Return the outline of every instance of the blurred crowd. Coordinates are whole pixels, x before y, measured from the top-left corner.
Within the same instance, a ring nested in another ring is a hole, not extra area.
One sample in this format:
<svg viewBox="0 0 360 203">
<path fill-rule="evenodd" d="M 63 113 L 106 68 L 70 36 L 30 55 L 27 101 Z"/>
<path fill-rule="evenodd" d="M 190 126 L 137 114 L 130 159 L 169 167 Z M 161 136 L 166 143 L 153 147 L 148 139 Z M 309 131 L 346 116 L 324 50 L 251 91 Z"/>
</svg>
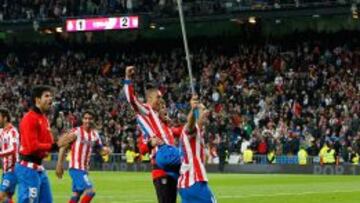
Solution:
<svg viewBox="0 0 360 203">
<path fill-rule="evenodd" d="M 5 20 L 32 20 L 55 19 L 66 17 L 81 16 L 104 15 L 116 15 L 130 13 L 151 13 L 156 16 L 177 16 L 177 4 L 176 0 L 0 0 L 0 21 Z M 359 0 L 328 0 L 324 1 L 316 0 L 247 0 L 240 1 L 236 0 L 223 1 L 219 0 L 199 0 L 195 1 L 191 0 L 183 0 L 183 8 L 186 15 L 206 15 L 253 9 L 272 9 L 320 6 L 329 6 L 339 4 L 345 4 L 358 1 Z"/>
<path fill-rule="evenodd" d="M 343 161 L 349 161 L 351 152 L 360 152 L 360 43 L 329 44 L 320 40 L 295 42 L 291 46 L 281 43 L 252 44 L 236 43 L 227 44 L 221 43 L 194 45 L 192 51 L 193 72 L 196 78 L 195 87 L 201 97 L 201 101 L 209 108 L 210 114 L 205 127 L 205 134 L 207 150 L 210 157 L 216 157 L 223 152 L 241 154 L 249 147 L 256 154 L 265 155 L 272 151 L 279 155 L 296 155 L 300 148 L 305 148 L 310 156 L 317 156 L 324 144 L 331 145 Z M 139 98 L 144 100 L 144 90 L 150 86 L 157 86 L 163 94 L 166 101 L 169 114 L 175 126 L 185 122 L 191 93 L 183 50 L 180 44 L 164 48 L 143 47 L 147 45 L 129 48 L 115 48 L 114 50 L 102 51 L 96 47 L 65 50 L 50 48 L 21 52 L 12 51 L 1 54 L 0 69 L 0 104 L 10 109 L 16 125 L 29 107 L 31 85 L 40 84 L 49 84 L 55 88 L 54 107 L 50 117 L 53 133 L 57 135 L 79 124 L 82 110 L 92 107 L 98 114 L 96 125 L 105 143 L 111 147 L 115 153 L 124 153 L 127 147 L 136 145 L 137 133 L 134 114 L 127 103 L 122 89 L 125 67 L 131 64 L 135 65 L 137 70 L 135 82 Z"/>
</svg>

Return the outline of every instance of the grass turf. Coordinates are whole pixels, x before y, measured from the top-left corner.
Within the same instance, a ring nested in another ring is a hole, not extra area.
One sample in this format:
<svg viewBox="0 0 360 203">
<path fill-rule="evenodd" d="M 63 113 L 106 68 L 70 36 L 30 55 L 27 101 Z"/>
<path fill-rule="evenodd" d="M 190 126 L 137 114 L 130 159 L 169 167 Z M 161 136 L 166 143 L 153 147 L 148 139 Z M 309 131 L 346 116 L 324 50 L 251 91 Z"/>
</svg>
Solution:
<svg viewBox="0 0 360 203">
<path fill-rule="evenodd" d="M 209 174 L 210 186 L 216 197 L 219 203 L 304 203 L 356 203 L 360 202 L 360 176 L 326 176 L 304 175 L 258 175 L 236 174 Z M 96 195 L 93 203 L 127 203 L 156 202 L 155 194 L 151 180 L 150 173 L 120 172 L 91 172 L 89 177 L 94 184 L 96 191 Z M 49 175 L 52 187 L 53 195 L 55 203 L 66 203 L 71 194 L 71 181 L 68 174 L 61 180 L 57 180 L 53 171 L 49 171 Z"/>
</svg>

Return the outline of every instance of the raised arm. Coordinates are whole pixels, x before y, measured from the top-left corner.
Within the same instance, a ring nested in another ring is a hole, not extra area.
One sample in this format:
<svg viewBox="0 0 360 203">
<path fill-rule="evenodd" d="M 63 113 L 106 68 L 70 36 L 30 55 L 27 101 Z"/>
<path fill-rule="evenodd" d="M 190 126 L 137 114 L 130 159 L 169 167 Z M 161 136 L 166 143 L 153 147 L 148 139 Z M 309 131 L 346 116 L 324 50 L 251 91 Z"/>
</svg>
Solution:
<svg viewBox="0 0 360 203">
<path fill-rule="evenodd" d="M 189 132 L 193 132 L 194 131 L 196 126 L 201 129 L 205 118 L 207 113 L 207 111 L 204 105 L 200 103 L 199 104 L 198 98 L 197 96 L 193 96 L 190 102 L 191 107 L 191 111 L 189 113 L 187 118 L 187 122 L 186 127 Z M 196 109 L 199 113 L 199 117 L 197 118 L 195 118 L 194 112 Z"/>
<path fill-rule="evenodd" d="M 124 90 L 127 100 L 130 104 L 135 112 L 144 115 L 148 115 L 149 112 L 148 109 L 145 104 L 139 101 L 135 95 L 134 87 L 133 84 L 132 80 L 135 73 L 135 67 L 133 66 L 128 66 L 126 69 L 126 77 L 124 81 Z"/>
</svg>

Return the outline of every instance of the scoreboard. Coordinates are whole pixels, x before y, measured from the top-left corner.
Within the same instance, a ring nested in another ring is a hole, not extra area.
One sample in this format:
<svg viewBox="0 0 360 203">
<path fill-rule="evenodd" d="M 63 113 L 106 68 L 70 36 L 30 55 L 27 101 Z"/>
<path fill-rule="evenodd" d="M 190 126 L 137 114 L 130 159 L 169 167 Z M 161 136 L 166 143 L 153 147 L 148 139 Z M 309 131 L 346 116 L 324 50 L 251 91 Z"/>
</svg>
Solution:
<svg viewBox="0 0 360 203">
<path fill-rule="evenodd" d="M 109 17 L 93 18 L 71 19 L 67 19 L 66 22 L 66 31 L 69 32 L 90 31 L 94 31 L 115 30 L 136 29 L 139 28 L 139 17 L 137 16 L 124 16 L 122 17 Z"/>
</svg>

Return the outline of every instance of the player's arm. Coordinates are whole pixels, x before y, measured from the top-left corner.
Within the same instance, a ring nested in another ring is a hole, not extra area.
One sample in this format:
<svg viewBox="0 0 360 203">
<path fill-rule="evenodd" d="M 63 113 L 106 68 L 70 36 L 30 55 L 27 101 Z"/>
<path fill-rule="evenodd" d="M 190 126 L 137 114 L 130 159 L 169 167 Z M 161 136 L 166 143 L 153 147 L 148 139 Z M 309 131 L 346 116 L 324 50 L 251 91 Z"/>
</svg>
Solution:
<svg viewBox="0 0 360 203">
<path fill-rule="evenodd" d="M 201 129 L 205 120 L 208 115 L 208 111 L 205 106 L 202 103 L 198 105 L 199 113 L 199 118 L 197 122 L 198 127 Z"/>
<path fill-rule="evenodd" d="M 143 154 L 149 153 L 152 147 L 152 146 L 149 145 L 149 140 L 146 140 L 144 137 L 143 133 L 139 130 L 139 133 L 137 141 L 137 146 L 139 150 L 140 154 L 145 155 Z"/>
<path fill-rule="evenodd" d="M 9 148 L 3 151 L 0 151 L 0 157 L 5 157 L 9 155 L 10 155 L 15 152 L 15 148 L 11 145 L 10 144 Z"/>
<path fill-rule="evenodd" d="M 98 152 L 99 153 L 102 155 L 107 155 L 111 153 L 111 149 L 108 147 L 104 145 L 103 144 L 100 137 L 98 133 L 96 133 L 96 137 L 97 137 L 95 144 L 94 148 L 95 146 L 95 148 Z"/>
<path fill-rule="evenodd" d="M 6 150 L 2 151 L 0 151 L 0 157 L 5 157 L 14 153 L 17 148 L 17 144 L 18 132 L 14 131 L 12 131 L 11 134 L 10 144 L 8 148 Z"/>
<path fill-rule="evenodd" d="M 198 102 L 199 104 L 197 97 L 198 96 L 193 96 L 190 102 L 191 108 L 191 109 L 187 117 L 187 119 L 186 130 L 190 133 L 188 134 L 192 134 L 189 132 L 193 132 L 195 128 L 196 123 L 196 119 L 194 113 L 195 109 L 198 108 Z"/>
<path fill-rule="evenodd" d="M 67 147 L 73 143 L 77 138 L 77 136 L 74 129 L 69 132 L 65 133 L 61 136 L 60 137 L 57 142 L 57 146 L 60 148 L 63 147 Z"/>
<path fill-rule="evenodd" d="M 158 137 L 157 136 L 153 136 L 146 140 L 143 137 L 138 139 L 140 140 L 138 141 L 137 146 L 141 155 L 144 155 L 151 152 L 151 151 L 154 147 L 159 146 L 164 144 L 164 141 Z"/>
<path fill-rule="evenodd" d="M 61 179 L 64 173 L 64 169 L 63 165 L 66 157 L 66 154 L 67 150 L 76 139 L 77 137 L 74 129 L 69 132 L 62 135 L 59 139 L 57 143 L 57 145 L 61 148 L 59 148 L 57 165 L 56 166 L 56 176 L 60 179 Z"/>
<path fill-rule="evenodd" d="M 179 138 L 181 135 L 182 131 L 184 127 L 185 126 L 180 125 L 182 126 L 174 127 L 172 127 L 171 130 L 173 134 L 173 135 L 175 138 Z"/>
<path fill-rule="evenodd" d="M 62 147 L 59 149 L 58 158 L 58 159 L 56 167 L 56 176 L 60 179 L 62 178 L 64 173 L 64 169 L 63 165 L 65 160 L 66 155 L 67 147 Z"/>
<path fill-rule="evenodd" d="M 148 115 L 149 112 L 147 108 L 143 103 L 139 101 L 135 95 L 134 87 L 133 84 L 132 80 L 135 73 L 135 71 L 134 66 L 128 66 L 126 69 L 126 77 L 124 81 L 124 90 L 127 100 L 130 104 L 134 110 L 134 111 L 143 115 Z"/>
<path fill-rule="evenodd" d="M 191 107 L 191 111 L 189 112 L 187 120 L 186 129 L 187 130 L 189 135 L 193 134 L 196 129 L 196 127 L 201 129 L 203 125 L 204 119 L 206 118 L 207 112 L 207 111 L 204 105 L 200 103 L 199 104 L 198 98 L 197 96 L 193 96 L 190 102 Z M 194 111 L 197 110 L 199 114 L 199 116 L 200 117 L 196 118 L 195 117 Z"/>
<path fill-rule="evenodd" d="M 16 144 L 15 142 L 15 147 L 12 143 L 6 150 L 2 151 L 0 151 L 0 156 L 1 158 L 4 157 L 8 156 L 14 153 L 16 148 Z"/>
</svg>

